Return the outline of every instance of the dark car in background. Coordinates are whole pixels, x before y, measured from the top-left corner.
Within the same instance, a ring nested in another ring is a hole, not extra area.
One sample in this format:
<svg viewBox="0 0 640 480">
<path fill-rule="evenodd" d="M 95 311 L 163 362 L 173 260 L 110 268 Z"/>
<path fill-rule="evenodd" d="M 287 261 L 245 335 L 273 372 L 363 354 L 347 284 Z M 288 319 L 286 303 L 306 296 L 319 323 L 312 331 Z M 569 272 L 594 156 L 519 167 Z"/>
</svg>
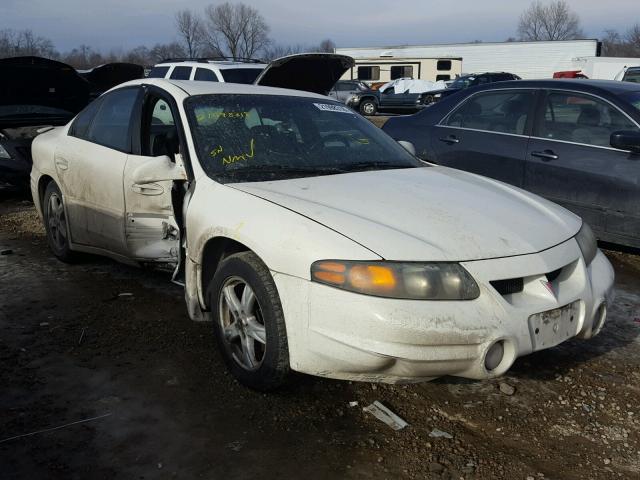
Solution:
<svg viewBox="0 0 640 480">
<path fill-rule="evenodd" d="M 622 81 L 630 82 L 635 83 L 640 83 L 640 66 L 635 66 L 637 67 L 631 67 L 627 68 L 622 78 Z"/>
<path fill-rule="evenodd" d="M 27 187 L 32 164 L 31 155 L 31 142 L 41 129 L 65 124 L 88 104 L 90 87 L 88 82 L 79 76 L 73 67 L 60 62 L 38 57 L 13 57 L 0 60 L 0 187 Z"/>
<path fill-rule="evenodd" d="M 628 82 L 588 80 L 523 80 L 515 82 L 502 82 L 460 91 L 412 116 L 391 118 L 383 129 L 395 139 L 413 143 L 417 155 L 423 160 L 480 174 L 523 188 L 564 206 L 584 218 L 593 228 L 600 240 L 640 248 L 640 85 Z"/>
<path fill-rule="evenodd" d="M 97 66 L 87 70 L 81 70 L 78 73 L 89 82 L 91 89 L 90 95 L 93 100 L 106 91 L 120 84 L 131 80 L 144 78 L 144 67 L 136 64 L 123 62 L 115 62 Z"/>
<path fill-rule="evenodd" d="M 393 88 L 389 88 L 382 92 L 369 88 L 369 86 L 363 82 L 355 80 L 341 80 L 337 82 L 329 93 L 329 96 L 343 102 L 348 106 L 359 112 L 363 115 L 373 115 L 377 113 L 413 113 L 425 107 L 425 99 L 428 93 L 411 93 L 407 92 L 399 93 L 395 93 Z"/>
<path fill-rule="evenodd" d="M 424 99 L 426 104 L 431 104 L 464 89 L 496 82 L 518 80 L 522 79 L 517 75 L 505 72 L 487 72 L 485 73 L 464 75 L 459 77 L 455 80 L 445 89 L 432 91 L 428 92 Z"/>
</svg>

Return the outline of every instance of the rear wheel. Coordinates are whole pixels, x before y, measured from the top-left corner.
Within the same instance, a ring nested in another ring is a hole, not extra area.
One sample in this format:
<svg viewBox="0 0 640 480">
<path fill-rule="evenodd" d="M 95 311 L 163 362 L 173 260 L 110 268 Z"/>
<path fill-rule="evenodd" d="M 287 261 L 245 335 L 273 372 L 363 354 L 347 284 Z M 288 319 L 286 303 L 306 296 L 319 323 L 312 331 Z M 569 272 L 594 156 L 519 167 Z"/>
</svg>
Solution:
<svg viewBox="0 0 640 480">
<path fill-rule="evenodd" d="M 69 229 L 62 194 L 59 188 L 55 182 L 52 181 L 47 185 L 43 199 L 43 215 L 48 244 L 50 249 L 57 258 L 65 262 L 71 262 L 75 260 L 76 256 L 69 246 Z"/>
<path fill-rule="evenodd" d="M 369 116 L 374 115 L 377 111 L 377 106 L 374 100 L 370 99 L 364 99 L 361 103 L 359 108 L 362 115 L 366 115 Z"/>
<path fill-rule="evenodd" d="M 286 382 L 290 371 L 287 338 L 283 312 L 273 279 L 267 268 L 253 252 L 241 252 L 225 259 L 215 273 L 207 294 L 213 316 L 216 339 L 226 364 L 233 375 L 243 384 L 253 389 L 265 391 L 275 389 Z"/>
</svg>

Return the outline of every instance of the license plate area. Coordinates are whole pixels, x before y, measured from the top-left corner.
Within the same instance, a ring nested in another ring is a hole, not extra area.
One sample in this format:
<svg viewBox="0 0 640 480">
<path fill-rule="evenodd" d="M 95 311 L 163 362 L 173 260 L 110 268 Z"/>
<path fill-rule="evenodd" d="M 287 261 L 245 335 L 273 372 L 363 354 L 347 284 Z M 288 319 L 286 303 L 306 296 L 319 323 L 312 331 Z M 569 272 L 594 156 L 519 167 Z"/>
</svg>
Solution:
<svg viewBox="0 0 640 480">
<path fill-rule="evenodd" d="M 555 346 L 576 335 L 578 330 L 579 310 L 579 300 L 568 305 L 555 309 L 533 315 L 529 317 L 529 326 L 534 350 L 539 350 L 549 348 Z"/>
</svg>

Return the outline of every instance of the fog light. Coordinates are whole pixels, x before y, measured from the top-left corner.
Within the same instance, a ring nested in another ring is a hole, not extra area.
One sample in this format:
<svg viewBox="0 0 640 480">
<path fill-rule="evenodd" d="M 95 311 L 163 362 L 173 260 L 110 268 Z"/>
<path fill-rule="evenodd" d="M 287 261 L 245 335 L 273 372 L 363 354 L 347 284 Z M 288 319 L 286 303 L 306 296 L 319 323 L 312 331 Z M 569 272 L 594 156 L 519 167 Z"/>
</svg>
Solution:
<svg viewBox="0 0 640 480">
<path fill-rule="evenodd" d="M 504 357 L 504 346 L 502 340 L 493 344 L 488 350 L 485 357 L 485 367 L 487 371 L 492 371 L 496 369 L 501 363 Z"/>
</svg>

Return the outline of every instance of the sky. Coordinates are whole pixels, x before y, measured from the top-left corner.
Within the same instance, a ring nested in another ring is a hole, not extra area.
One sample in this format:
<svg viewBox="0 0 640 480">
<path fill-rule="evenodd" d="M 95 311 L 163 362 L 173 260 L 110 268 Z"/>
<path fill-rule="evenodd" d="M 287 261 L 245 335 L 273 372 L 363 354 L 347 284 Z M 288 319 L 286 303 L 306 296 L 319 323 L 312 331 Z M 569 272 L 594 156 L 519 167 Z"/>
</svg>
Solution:
<svg viewBox="0 0 640 480">
<path fill-rule="evenodd" d="M 469 42 L 475 40 L 502 41 L 515 34 L 520 13 L 528 7 L 532 0 L 333 0 L 313 1 L 291 0 L 243 0 L 258 9 L 271 27 L 271 36 L 276 44 L 287 45 L 298 44 L 313 45 L 329 37 L 340 47 Z M 59 50 L 67 51 L 81 44 L 86 44 L 104 52 L 157 43 L 166 43 L 177 39 L 174 21 L 175 12 L 186 7 L 202 13 L 205 6 L 217 2 L 206 0 L 0 0 L 0 29 L 30 29 L 39 35 L 50 38 Z M 606 29 L 626 30 L 635 22 L 640 22 L 639 0 L 568 0 L 569 4 L 580 17 L 583 29 L 589 38 L 600 38 Z"/>
</svg>

